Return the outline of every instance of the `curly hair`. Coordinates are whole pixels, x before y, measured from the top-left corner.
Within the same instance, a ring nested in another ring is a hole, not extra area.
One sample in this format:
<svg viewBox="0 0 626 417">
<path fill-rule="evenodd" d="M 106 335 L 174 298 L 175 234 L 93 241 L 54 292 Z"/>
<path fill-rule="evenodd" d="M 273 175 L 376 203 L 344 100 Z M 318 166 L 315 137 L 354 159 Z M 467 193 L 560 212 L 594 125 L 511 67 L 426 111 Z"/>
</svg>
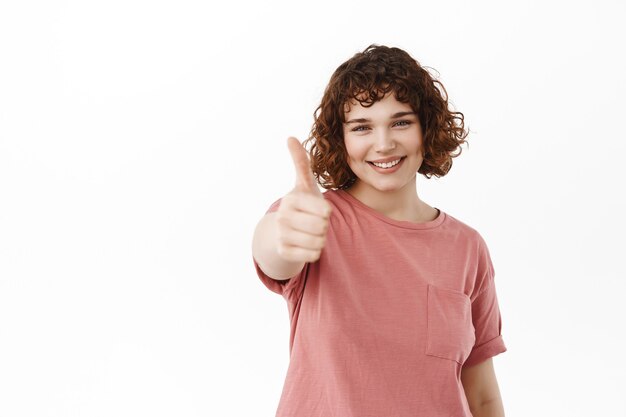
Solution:
<svg viewBox="0 0 626 417">
<path fill-rule="evenodd" d="M 452 165 L 452 158 L 459 156 L 468 133 L 464 128 L 464 117 L 462 113 L 449 111 L 447 93 L 443 85 L 405 51 L 398 48 L 372 44 L 339 66 L 333 74 L 326 88 L 320 104 L 314 112 L 314 123 L 308 138 L 302 144 L 312 143 L 310 154 L 310 165 L 317 182 L 325 189 L 348 189 L 357 179 L 347 162 L 347 152 L 344 141 L 343 128 L 346 106 L 354 100 L 358 101 L 363 107 L 369 107 L 392 91 L 399 102 L 409 104 L 417 114 L 422 127 L 424 159 L 418 172 L 430 179 L 433 175 L 440 177 L 448 173 Z"/>
</svg>

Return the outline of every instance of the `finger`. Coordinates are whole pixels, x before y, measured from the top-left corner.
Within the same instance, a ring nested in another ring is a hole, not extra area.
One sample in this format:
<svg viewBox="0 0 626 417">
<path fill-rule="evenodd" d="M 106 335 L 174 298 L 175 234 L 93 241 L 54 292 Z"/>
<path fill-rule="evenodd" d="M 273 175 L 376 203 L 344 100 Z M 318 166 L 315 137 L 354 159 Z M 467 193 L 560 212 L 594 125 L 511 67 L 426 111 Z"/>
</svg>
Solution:
<svg viewBox="0 0 626 417">
<path fill-rule="evenodd" d="M 288 200 L 288 204 L 294 209 L 301 212 L 309 213 L 316 216 L 328 219 L 332 210 L 331 206 L 323 197 L 320 199 L 318 195 L 305 192 L 292 192 L 286 199 Z"/>
<path fill-rule="evenodd" d="M 325 246 L 326 240 L 326 235 L 321 236 L 319 235 L 315 235 L 295 230 L 291 230 L 283 236 L 281 236 L 281 242 L 283 245 L 296 247 L 309 250 L 321 250 Z"/>
<path fill-rule="evenodd" d="M 303 212 L 293 212 L 288 219 L 284 218 L 280 218 L 277 220 L 289 227 L 290 229 L 316 236 L 325 236 L 329 226 L 328 220 L 323 219 L 316 215 Z"/>
<path fill-rule="evenodd" d="M 296 171 L 296 189 L 304 192 L 321 196 L 321 192 L 319 190 L 315 181 L 313 173 L 311 169 L 306 149 L 303 146 L 295 137 L 288 137 L 288 146 Z"/>
<path fill-rule="evenodd" d="M 302 261 L 309 262 L 316 262 L 320 257 L 321 251 L 317 250 L 310 250 L 293 246 L 285 245 L 281 245 L 277 248 L 280 256 L 286 259 Z"/>
</svg>

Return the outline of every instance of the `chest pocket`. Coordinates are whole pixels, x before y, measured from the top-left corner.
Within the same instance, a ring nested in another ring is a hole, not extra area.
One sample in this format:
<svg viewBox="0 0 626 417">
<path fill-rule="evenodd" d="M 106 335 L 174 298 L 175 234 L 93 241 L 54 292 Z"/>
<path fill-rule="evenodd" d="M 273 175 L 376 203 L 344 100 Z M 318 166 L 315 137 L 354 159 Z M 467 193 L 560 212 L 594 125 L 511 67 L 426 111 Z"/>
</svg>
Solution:
<svg viewBox="0 0 626 417">
<path fill-rule="evenodd" d="M 426 355 L 457 361 L 461 365 L 469 355 L 473 347 L 475 340 L 474 328 L 471 315 L 471 302 L 469 297 L 461 292 L 440 288 L 428 283 L 427 288 L 427 314 Z"/>
</svg>

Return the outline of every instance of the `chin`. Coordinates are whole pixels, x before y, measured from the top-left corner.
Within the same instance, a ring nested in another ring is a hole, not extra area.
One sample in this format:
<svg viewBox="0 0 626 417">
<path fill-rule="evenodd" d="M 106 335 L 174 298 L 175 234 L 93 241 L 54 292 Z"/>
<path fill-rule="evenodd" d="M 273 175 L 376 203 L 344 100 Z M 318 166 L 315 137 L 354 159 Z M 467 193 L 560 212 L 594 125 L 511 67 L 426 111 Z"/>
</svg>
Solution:
<svg viewBox="0 0 626 417">
<path fill-rule="evenodd" d="M 389 184 L 385 185 L 381 184 L 369 184 L 370 186 L 371 187 L 381 192 L 389 192 L 398 190 L 403 187 L 401 186 L 403 185 L 395 184 Z"/>
</svg>

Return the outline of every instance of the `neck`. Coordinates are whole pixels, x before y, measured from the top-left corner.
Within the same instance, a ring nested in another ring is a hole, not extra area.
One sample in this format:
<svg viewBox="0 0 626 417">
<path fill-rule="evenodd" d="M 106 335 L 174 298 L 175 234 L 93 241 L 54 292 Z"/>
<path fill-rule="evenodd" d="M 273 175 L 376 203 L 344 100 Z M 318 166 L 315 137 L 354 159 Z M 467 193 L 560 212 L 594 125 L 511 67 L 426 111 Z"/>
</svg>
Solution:
<svg viewBox="0 0 626 417">
<path fill-rule="evenodd" d="M 387 191 L 377 189 L 368 185 L 357 179 L 355 183 L 345 191 L 351 195 L 375 210 L 392 219 L 410 221 L 419 221 L 428 214 L 430 207 L 419 199 L 416 188 L 416 181 L 411 181 L 401 188 Z"/>
</svg>

